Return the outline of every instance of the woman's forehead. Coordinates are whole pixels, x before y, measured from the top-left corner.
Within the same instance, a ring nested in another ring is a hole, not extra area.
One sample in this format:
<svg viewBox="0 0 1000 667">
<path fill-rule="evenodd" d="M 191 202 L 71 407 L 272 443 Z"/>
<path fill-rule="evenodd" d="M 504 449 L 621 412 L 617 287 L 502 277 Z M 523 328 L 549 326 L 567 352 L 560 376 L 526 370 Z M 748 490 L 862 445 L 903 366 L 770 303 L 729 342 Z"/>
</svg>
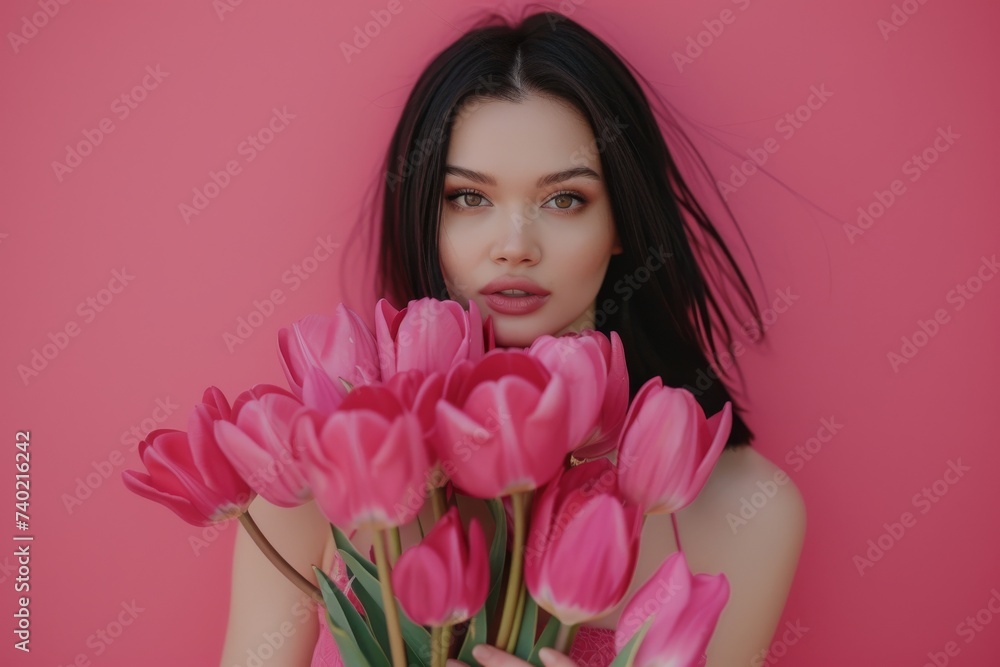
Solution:
<svg viewBox="0 0 1000 667">
<path fill-rule="evenodd" d="M 489 179 L 502 183 L 513 179 L 536 187 L 540 178 L 579 168 L 578 176 L 600 175 L 600 166 L 591 149 L 595 140 L 590 126 L 582 117 L 562 104 L 546 98 L 533 97 L 518 103 L 494 100 L 484 101 L 460 118 L 453 127 L 446 163 L 455 169 L 448 170 L 452 175 L 468 178 L 472 172 L 489 177 L 482 185 L 489 185 Z"/>
</svg>

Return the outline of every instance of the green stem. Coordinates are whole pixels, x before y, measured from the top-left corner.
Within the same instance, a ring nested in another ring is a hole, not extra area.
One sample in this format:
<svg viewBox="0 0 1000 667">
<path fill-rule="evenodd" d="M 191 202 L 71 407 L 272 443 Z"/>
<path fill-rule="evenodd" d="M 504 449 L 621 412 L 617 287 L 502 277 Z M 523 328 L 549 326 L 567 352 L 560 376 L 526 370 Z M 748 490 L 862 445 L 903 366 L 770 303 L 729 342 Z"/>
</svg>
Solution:
<svg viewBox="0 0 1000 667">
<path fill-rule="evenodd" d="M 441 639 L 441 649 L 440 653 L 441 657 L 440 667 L 445 667 L 447 661 L 450 656 L 450 648 L 452 633 L 452 624 L 442 626 Z"/>
<path fill-rule="evenodd" d="M 507 653 L 514 653 L 518 639 L 519 631 L 523 618 L 527 594 L 526 587 L 522 584 L 520 588 L 520 592 L 516 609 L 512 625 L 512 631 L 506 647 Z"/>
<path fill-rule="evenodd" d="M 386 547 L 386 531 L 375 529 L 374 535 L 376 559 L 383 604 L 389 636 L 393 663 L 393 667 L 407 667 L 405 648 L 402 636 L 399 614 L 392 587 Z"/>
<path fill-rule="evenodd" d="M 566 625 L 560 622 L 553 649 L 562 653 L 568 654 L 568 650 L 572 645 L 574 639 L 580 624 Z"/>
<path fill-rule="evenodd" d="M 431 667 L 440 667 L 441 663 L 440 656 L 440 636 L 442 631 L 442 627 L 436 626 L 432 626 L 431 633 Z"/>
<path fill-rule="evenodd" d="M 515 492 L 512 496 L 512 501 L 514 513 L 514 541 L 511 558 L 511 564 L 500 626 L 495 646 L 504 650 L 512 634 L 516 636 L 517 632 L 512 623 L 515 613 L 521 585 L 526 522 L 525 501 L 529 492 Z"/>
<path fill-rule="evenodd" d="M 431 493 L 431 497 L 435 521 L 439 520 L 443 516 L 446 511 L 445 492 L 443 487 L 433 487 Z"/>
<path fill-rule="evenodd" d="M 259 527 L 248 512 L 244 512 L 238 516 L 241 523 L 258 547 L 277 569 L 287 578 L 301 590 L 326 608 L 321 591 L 307 579 L 282 557 L 263 534 Z"/>
</svg>

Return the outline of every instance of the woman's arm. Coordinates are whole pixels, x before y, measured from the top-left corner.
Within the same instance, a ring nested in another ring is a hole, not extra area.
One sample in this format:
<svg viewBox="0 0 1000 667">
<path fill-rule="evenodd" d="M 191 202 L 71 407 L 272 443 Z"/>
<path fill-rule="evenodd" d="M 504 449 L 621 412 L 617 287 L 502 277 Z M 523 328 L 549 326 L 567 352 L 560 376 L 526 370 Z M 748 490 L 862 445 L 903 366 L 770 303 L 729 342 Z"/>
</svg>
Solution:
<svg viewBox="0 0 1000 667">
<path fill-rule="evenodd" d="M 724 571 L 730 584 L 731 593 L 707 650 L 708 660 L 706 667 L 725 667 L 756 664 L 754 658 L 762 659 L 774 636 L 794 577 L 804 538 L 806 516 L 804 503 L 798 488 L 778 466 L 750 447 L 724 451 L 703 490 L 692 504 L 677 514 L 681 541 L 692 571 L 714 574 Z M 792 644 L 798 641 L 798 635 L 786 638 Z"/>
<path fill-rule="evenodd" d="M 224 667 L 244 667 L 262 663 L 268 667 L 309 667 L 320 628 L 317 619 L 316 603 L 279 572 L 253 542 L 241 525 L 234 546 L 231 598 L 228 625 L 220 665 Z M 314 500 L 295 508 L 278 507 L 258 496 L 249 506 L 250 513 L 263 533 L 285 559 L 313 584 L 317 582 L 311 565 L 324 567 L 324 548 L 330 532 L 329 523 L 319 511 Z"/>
</svg>

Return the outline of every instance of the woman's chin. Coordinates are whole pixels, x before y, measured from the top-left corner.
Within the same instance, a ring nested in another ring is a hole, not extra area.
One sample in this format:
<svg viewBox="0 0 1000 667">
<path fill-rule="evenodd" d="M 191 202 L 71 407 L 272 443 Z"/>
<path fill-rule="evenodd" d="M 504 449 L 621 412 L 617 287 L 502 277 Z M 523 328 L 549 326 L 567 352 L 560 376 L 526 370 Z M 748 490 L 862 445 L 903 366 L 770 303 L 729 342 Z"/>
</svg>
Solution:
<svg viewBox="0 0 1000 667">
<path fill-rule="evenodd" d="M 513 348 L 524 348 L 528 347 L 540 336 L 545 332 L 538 331 L 518 330 L 512 331 L 504 327 L 495 326 L 494 331 L 494 335 L 496 347 Z"/>
</svg>

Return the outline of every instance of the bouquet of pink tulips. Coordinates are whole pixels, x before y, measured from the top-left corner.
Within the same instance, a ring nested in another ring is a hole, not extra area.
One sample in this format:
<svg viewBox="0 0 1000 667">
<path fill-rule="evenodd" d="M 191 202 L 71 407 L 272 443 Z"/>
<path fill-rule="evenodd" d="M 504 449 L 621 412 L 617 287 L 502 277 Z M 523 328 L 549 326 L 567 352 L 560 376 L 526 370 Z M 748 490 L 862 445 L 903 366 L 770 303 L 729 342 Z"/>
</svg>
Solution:
<svg viewBox="0 0 1000 667">
<path fill-rule="evenodd" d="M 332 316 L 310 315 L 278 332 L 279 355 L 290 389 L 257 384 L 230 402 L 213 386 L 189 415 L 188 430 L 160 429 L 150 432 L 138 450 L 148 474 L 125 470 L 122 480 L 131 491 L 165 505 L 198 527 L 237 517 L 269 558 L 290 580 L 325 606 L 329 626 L 347 667 L 442 667 L 450 656 L 476 666 L 471 647 L 487 642 L 540 667 L 539 649 L 550 646 L 567 653 L 577 627 L 612 612 L 622 601 L 633 579 L 645 515 L 678 512 L 698 495 L 723 448 L 731 427 L 731 404 L 708 419 L 689 391 L 664 386 L 658 376 L 643 385 L 630 404 L 628 376 L 620 338 L 593 331 L 539 338 L 528 348 L 495 348 L 491 319 L 483 322 L 474 302 L 466 312 L 458 302 L 420 298 L 399 311 L 383 299 L 376 306 L 376 331 L 342 304 Z M 614 667 L 699 664 L 730 591 L 724 575 L 691 575 L 681 551 L 671 555 L 625 605 L 616 629 Z M 319 590 L 284 561 L 255 525 L 246 509 L 258 494 L 273 504 L 289 508 L 313 500 L 329 520 L 340 558 L 354 580 L 346 593 L 315 567 Z M 464 529 L 455 503 L 457 494 L 486 501 L 496 525 L 491 544 L 476 518 Z M 436 522 L 417 544 L 402 552 L 398 528 L 415 520 L 426 499 L 431 502 Z M 362 557 L 347 536 L 363 526 L 374 535 L 373 558 Z M 540 609 L 551 616 L 541 629 Z M 602 456 L 617 450 L 617 464 Z"/>
</svg>

